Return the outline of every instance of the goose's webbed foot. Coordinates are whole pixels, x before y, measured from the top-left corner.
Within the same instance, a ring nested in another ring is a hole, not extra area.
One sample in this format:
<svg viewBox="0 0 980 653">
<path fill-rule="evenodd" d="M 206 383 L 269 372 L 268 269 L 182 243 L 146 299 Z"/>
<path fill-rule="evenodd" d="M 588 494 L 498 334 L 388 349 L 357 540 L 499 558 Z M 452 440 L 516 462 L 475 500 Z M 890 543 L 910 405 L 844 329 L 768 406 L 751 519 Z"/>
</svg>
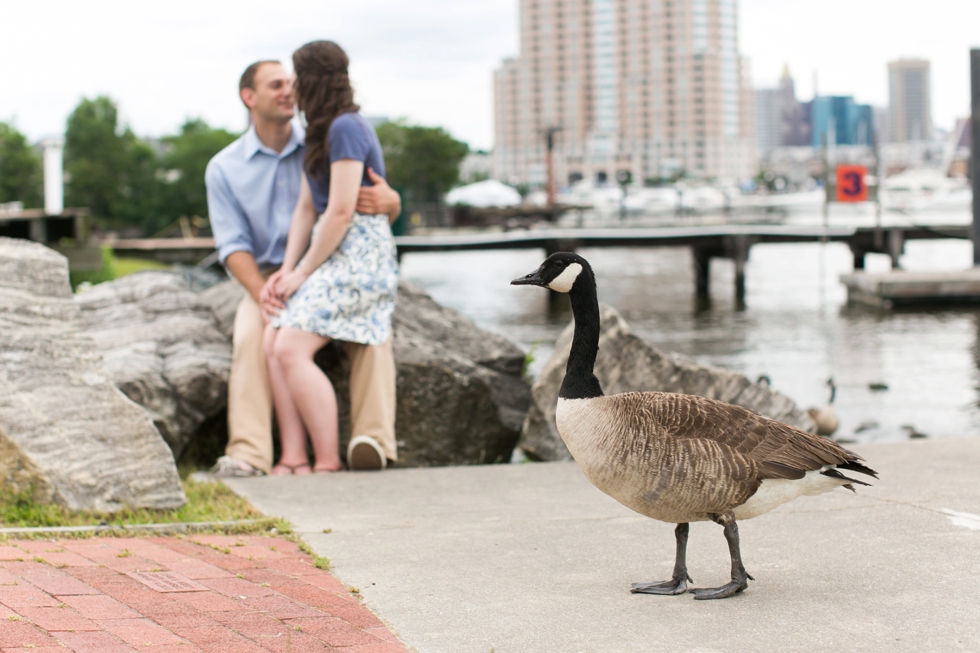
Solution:
<svg viewBox="0 0 980 653">
<path fill-rule="evenodd" d="M 731 571 L 731 582 L 716 588 L 704 588 L 691 590 L 697 600 L 706 600 L 727 598 L 739 593 L 748 588 L 748 580 L 752 578 L 746 571 L 741 560 L 738 529 L 733 515 L 729 514 L 713 515 L 712 520 L 724 526 L 724 534 L 729 546 L 732 566 Z"/>
<path fill-rule="evenodd" d="M 641 582 L 632 584 L 631 593 L 639 593 L 661 595 L 677 595 L 682 594 L 688 591 L 687 583 L 695 581 L 685 574 L 683 577 L 661 582 Z"/>
<path fill-rule="evenodd" d="M 686 566 L 686 549 L 689 531 L 689 524 L 680 522 L 675 529 L 676 549 L 675 565 L 671 580 L 660 582 L 647 582 L 633 583 L 631 593 L 639 593 L 659 595 L 679 595 L 688 591 L 687 582 L 694 582 L 688 574 Z"/>
<path fill-rule="evenodd" d="M 747 579 L 740 582 L 733 581 L 716 588 L 704 588 L 690 590 L 695 596 L 695 600 L 706 600 L 727 598 L 736 594 L 747 588 Z"/>
</svg>

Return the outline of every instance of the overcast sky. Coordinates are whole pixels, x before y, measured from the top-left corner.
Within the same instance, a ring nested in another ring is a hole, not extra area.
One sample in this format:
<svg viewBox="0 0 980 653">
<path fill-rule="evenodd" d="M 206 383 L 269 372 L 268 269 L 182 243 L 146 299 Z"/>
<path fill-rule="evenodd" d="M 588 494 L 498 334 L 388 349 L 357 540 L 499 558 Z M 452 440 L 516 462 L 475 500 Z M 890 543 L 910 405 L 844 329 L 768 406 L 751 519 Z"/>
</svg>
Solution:
<svg viewBox="0 0 980 653">
<path fill-rule="evenodd" d="M 241 131 L 246 116 L 237 96 L 237 80 L 245 66 L 256 59 L 278 58 L 287 63 L 293 49 L 312 39 L 335 39 L 349 53 L 357 100 L 366 114 L 405 118 L 423 125 L 441 125 L 476 149 L 493 146 L 492 72 L 502 58 L 518 54 L 517 0 L 302 0 L 215 2 L 209 0 L 127 1 L 91 0 L 84 1 L 35 0 L 2 3 L 3 27 L 0 43 L 0 121 L 12 121 L 32 139 L 63 132 L 66 118 L 80 98 L 106 94 L 118 102 L 124 120 L 138 135 L 157 136 L 175 132 L 186 117 L 201 117 L 212 125 Z M 934 121 L 944 129 L 969 112 L 969 47 L 980 47 L 980 0 L 740 0 L 739 49 L 751 58 L 755 86 L 775 85 L 785 63 L 790 65 L 801 99 L 811 98 L 815 71 L 821 94 L 853 94 L 859 102 L 887 105 L 886 61 L 901 57 L 923 57 L 932 61 Z"/>
</svg>

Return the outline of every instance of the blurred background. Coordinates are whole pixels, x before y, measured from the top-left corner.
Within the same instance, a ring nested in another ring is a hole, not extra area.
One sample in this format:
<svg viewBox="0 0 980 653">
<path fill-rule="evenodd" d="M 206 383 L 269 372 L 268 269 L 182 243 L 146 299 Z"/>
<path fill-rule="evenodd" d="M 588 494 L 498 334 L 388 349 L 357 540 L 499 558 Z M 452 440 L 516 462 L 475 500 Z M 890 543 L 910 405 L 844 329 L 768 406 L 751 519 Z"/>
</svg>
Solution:
<svg viewBox="0 0 980 653">
<path fill-rule="evenodd" d="M 249 126 L 236 87 L 244 67 L 258 59 L 279 59 L 289 68 L 291 51 L 312 39 L 334 39 L 348 51 L 357 99 L 385 146 L 390 183 L 402 192 L 404 209 L 394 233 L 413 237 L 551 229 L 696 227 L 752 225 L 932 228 L 936 237 L 867 252 L 862 263 L 868 272 L 962 270 L 973 265 L 971 242 L 938 236 L 971 223 L 970 47 L 979 47 L 980 4 L 969 0 L 780 2 L 776 0 L 397 0 L 248 2 L 40 2 L 5 5 L 0 58 L 0 235 L 32 238 L 62 248 L 72 261 L 73 283 L 98 282 L 142 267 L 213 264 L 203 174 L 207 161 Z M 839 276 L 854 271 L 857 258 L 844 242 L 754 245 L 746 264 L 744 296 L 733 297 L 733 261 L 724 258 L 711 268 L 708 297 L 695 296 L 695 264 L 689 248 L 582 248 L 597 269 L 601 300 L 614 304 L 652 344 L 770 381 L 804 406 L 827 403 L 827 378 L 835 377 L 841 438 L 865 440 L 980 434 L 980 313 L 971 307 L 883 310 L 851 305 Z M 401 271 L 442 301 L 533 352 L 532 374 L 539 369 L 570 314 L 543 295 L 511 292 L 505 282 L 540 263 L 542 251 L 496 251 L 405 254 Z M 861 165 L 867 201 L 834 203 L 837 166 Z"/>
</svg>

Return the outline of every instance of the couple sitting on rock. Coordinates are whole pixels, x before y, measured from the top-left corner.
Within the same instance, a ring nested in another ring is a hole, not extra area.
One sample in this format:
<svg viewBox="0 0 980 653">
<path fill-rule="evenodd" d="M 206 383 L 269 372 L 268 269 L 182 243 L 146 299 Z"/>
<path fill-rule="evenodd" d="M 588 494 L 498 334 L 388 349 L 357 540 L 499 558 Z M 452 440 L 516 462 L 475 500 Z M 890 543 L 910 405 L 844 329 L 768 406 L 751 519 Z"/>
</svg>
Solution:
<svg viewBox="0 0 980 653">
<path fill-rule="evenodd" d="M 382 150 L 372 126 L 358 113 L 347 72 L 348 57 L 336 43 L 316 40 L 293 53 L 294 78 L 277 61 L 261 61 L 248 66 L 240 80 L 240 95 L 253 123 L 245 134 L 211 159 L 205 174 L 210 218 L 219 256 L 226 268 L 247 290 L 235 316 L 228 404 L 229 443 L 212 471 L 219 476 L 285 475 L 340 471 L 337 400 L 329 379 L 314 362 L 314 354 L 331 340 L 343 341 L 352 365 L 350 388 L 353 434 L 346 455 L 349 469 L 382 469 L 397 456 L 394 435 L 395 403 L 395 370 L 391 339 L 391 318 L 397 291 L 397 258 L 389 224 L 400 212 L 400 196 L 385 183 Z M 279 426 L 282 455 L 273 468 L 272 417 L 273 402 Z M 297 104 L 307 120 L 306 132 L 293 122 Z M 316 462 L 310 466 L 306 446 L 307 434 L 312 442 Z"/>
</svg>

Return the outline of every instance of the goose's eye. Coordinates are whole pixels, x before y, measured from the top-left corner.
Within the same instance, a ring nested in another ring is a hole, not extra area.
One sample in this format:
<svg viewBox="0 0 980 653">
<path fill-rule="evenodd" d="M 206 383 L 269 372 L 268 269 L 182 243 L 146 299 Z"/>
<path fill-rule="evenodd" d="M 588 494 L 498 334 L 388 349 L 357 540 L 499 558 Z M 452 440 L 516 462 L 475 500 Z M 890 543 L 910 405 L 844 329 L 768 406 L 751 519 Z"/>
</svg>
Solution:
<svg viewBox="0 0 980 653">
<path fill-rule="evenodd" d="M 558 267 L 563 267 L 564 265 L 564 261 L 560 260 L 557 260 L 553 263 Z"/>
</svg>

